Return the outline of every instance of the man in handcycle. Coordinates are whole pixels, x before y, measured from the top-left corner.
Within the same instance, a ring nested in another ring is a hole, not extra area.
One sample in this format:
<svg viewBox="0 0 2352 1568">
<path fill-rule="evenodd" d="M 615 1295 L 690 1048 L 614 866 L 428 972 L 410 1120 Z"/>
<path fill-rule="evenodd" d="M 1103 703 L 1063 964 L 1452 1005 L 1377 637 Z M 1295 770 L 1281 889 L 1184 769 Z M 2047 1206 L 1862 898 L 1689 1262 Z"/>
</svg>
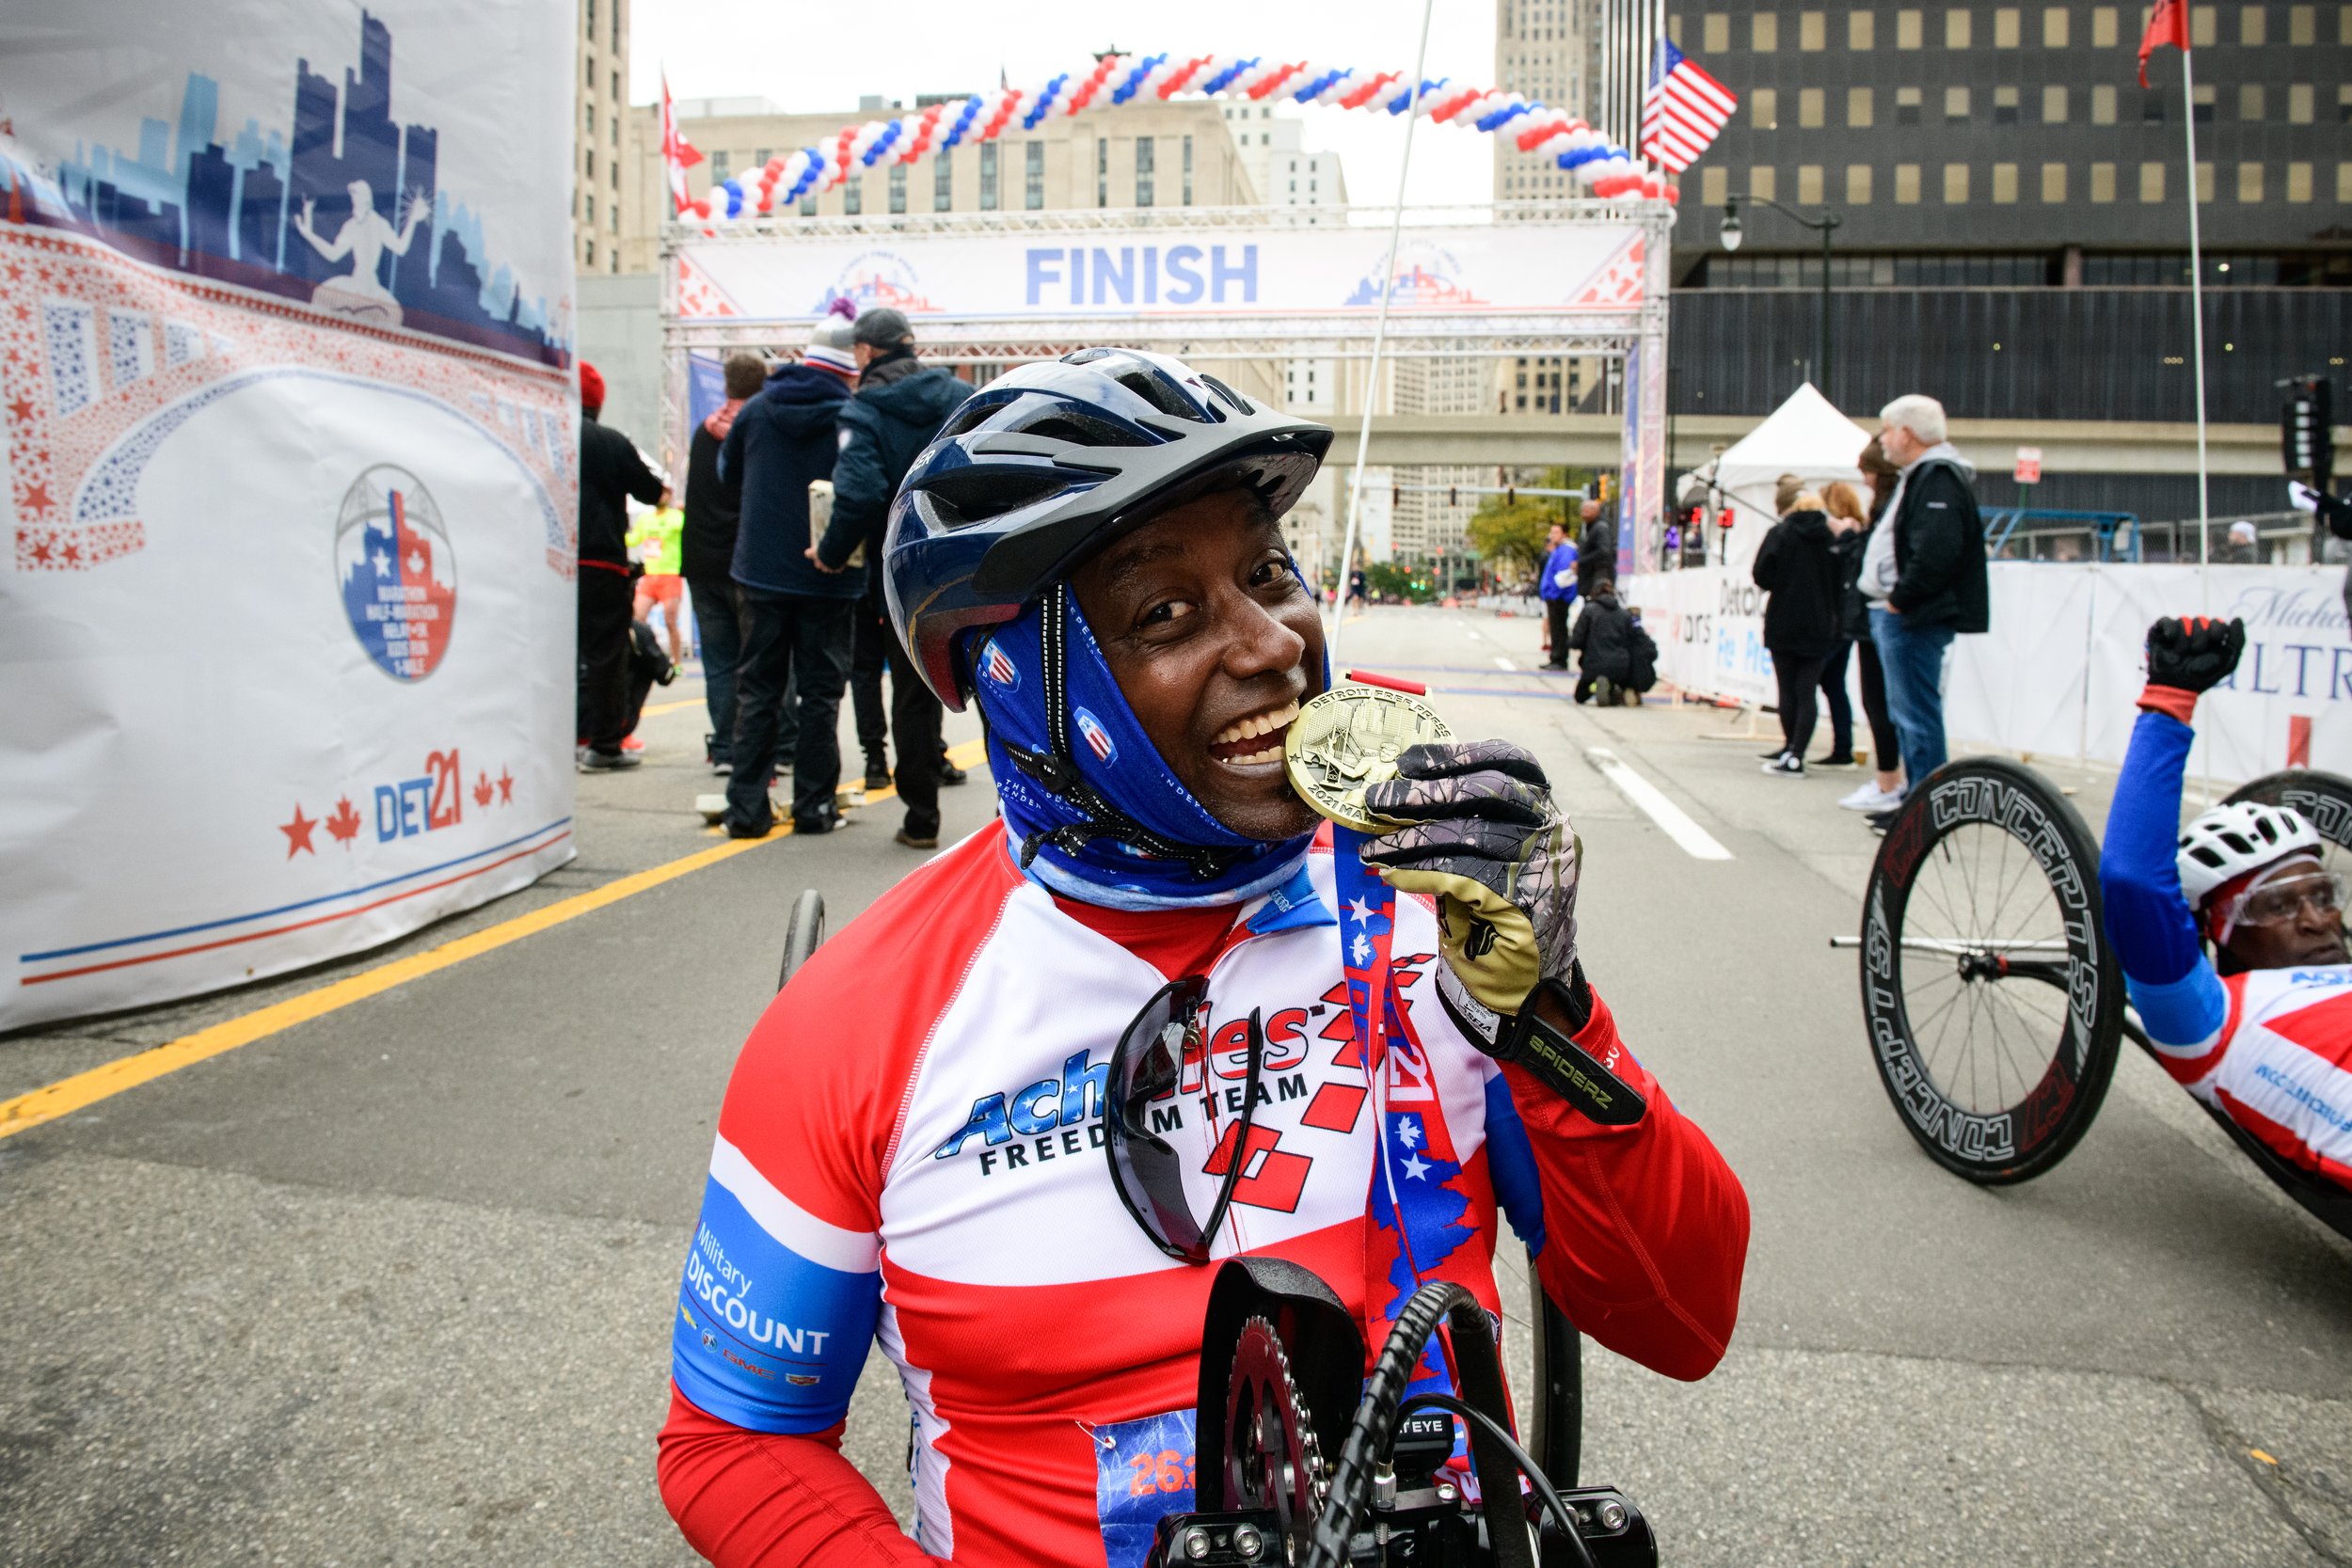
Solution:
<svg viewBox="0 0 2352 1568">
<path fill-rule="evenodd" d="M 2249 801 L 2214 805 L 2180 830 L 2183 784 L 2197 697 L 2232 675 L 2245 644 L 2244 623 L 2195 617 L 2155 621 L 2147 639 L 2149 677 L 2108 821 L 2100 867 L 2106 924 L 2147 1036 L 2170 1076 L 2281 1159 L 2352 1192 L 2352 975 L 2343 923 L 2345 879 L 2323 867 L 2321 835 L 2293 809 Z"/>
</svg>

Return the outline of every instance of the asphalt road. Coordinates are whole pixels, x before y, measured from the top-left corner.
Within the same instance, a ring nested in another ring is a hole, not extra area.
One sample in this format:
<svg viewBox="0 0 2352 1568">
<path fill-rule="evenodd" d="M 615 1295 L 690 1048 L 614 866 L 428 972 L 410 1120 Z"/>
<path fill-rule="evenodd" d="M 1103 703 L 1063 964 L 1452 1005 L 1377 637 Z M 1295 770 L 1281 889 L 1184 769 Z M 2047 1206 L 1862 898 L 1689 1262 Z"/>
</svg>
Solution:
<svg viewBox="0 0 2352 1568">
<path fill-rule="evenodd" d="M 785 912 L 802 886 L 823 889 L 836 927 L 913 864 L 885 802 L 827 839 L 780 839 L 0 1142 L 0 1563 L 687 1563 L 652 1485 L 672 1304 L 721 1090 L 739 1043 L 772 990 Z M 1981 1191 L 1929 1164 L 1893 1117 L 1863 1043 L 1853 958 L 1825 940 L 1853 928 L 1874 839 L 1834 801 L 1854 776 L 1769 780 L 1712 710 L 1579 710 L 1534 666 L 1537 626 L 1461 612 L 1380 610 L 1348 629 L 1348 660 L 1429 679 L 1457 732 L 1509 734 L 1543 756 L 1586 842 L 1582 947 L 1629 1040 L 1747 1181 L 1756 1220 L 1740 1328 L 1723 1369 L 1690 1386 L 1589 1352 L 1585 1476 L 1624 1485 L 1651 1514 L 1669 1562 L 1706 1564 L 2076 1562 L 2295 1564 L 2352 1561 L 2352 1251 L 2271 1192 L 2177 1089 L 2128 1051 L 2099 1122 L 2066 1164 L 2024 1187 Z M 537 887 L 359 961 L 183 1006 L 0 1039 L 1 1098 L 712 845 L 687 805 L 705 788 L 696 706 L 649 718 L 649 767 L 580 782 L 580 860 Z M 848 1449 L 901 1508 L 904 1406 L 877 1356 L 854 1410 Z M 1631 767 L 1731 853 L 1696 860 L 1597 769 L 1597 751 Z M 981 775 L 945 797 L 950 834 L 980 827 L 993 800 Z M 2109 779 L 2055 768 L 2096 826 Z"/>
</svg>

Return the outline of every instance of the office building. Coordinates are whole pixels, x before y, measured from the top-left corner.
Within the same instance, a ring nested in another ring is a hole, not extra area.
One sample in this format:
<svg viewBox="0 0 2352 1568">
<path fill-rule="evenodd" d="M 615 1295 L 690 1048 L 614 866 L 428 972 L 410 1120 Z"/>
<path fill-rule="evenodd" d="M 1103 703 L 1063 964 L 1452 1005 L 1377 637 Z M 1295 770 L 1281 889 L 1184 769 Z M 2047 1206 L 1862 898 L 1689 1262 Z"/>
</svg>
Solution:
<svg viewBox="0 0 2352 1568">
<path fill-rule="evenodd" d="M 628 103 L 625 93 L 628 75 L 628 0 L 580 0 L 578 135 L 572 214 L 577 265 L 584 273 L 621 271 L 627 206 L 625 175 Z"/>
</svg>

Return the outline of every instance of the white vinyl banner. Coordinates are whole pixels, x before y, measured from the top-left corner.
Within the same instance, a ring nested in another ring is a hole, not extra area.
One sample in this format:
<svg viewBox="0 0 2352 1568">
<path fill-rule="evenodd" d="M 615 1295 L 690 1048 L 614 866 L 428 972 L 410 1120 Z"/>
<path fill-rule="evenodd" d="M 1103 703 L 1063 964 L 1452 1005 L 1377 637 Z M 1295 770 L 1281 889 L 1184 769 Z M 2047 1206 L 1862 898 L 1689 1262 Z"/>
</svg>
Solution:
<svg viewBox="0 0 2352 1568">
<path fill-rule="evenodd" d="M 1068 231 L 911 231 L 887 237 L 813 230 L 771 238 L 752 234 L 691 240 L 679 246 L 679 314 L 685 319 L 805 320 L 820 315 L 839 297 L 864 309 L 886 304 L 916 319 L 934 315 L 962 322 L 1315 314 L 1378 310 L 1387 227 L 1191 224 L 1178 208 L 1144 227 Z M 1419 226 L 1406 230 L 1395 267 L 1391 314 L 1622 315 L 1641 306 L 1645 288 L 1645 232 L 1632 223 Z"/>
<path fill-rule="evenodd" d="M 2341 567 L 2125 565 L 1993 562 L 1990 567 L 1992 630 L 1955 640 L 1946 672 L 1945 722 L 1950 744 L 2114 764 L 2123 759 L 2145 675 L 2144 643 L 2147 626 L 2161 616 L 2203 613 L 2245 619 L 2249 644 L 2235 677 L 2199 704 L 2196 770 L 2235 783 L 2295 765 L 2352 773 L 2352 635 L 2347 632 Z M 1764 705 L 1775 700 L 1771 659 L 1761 641 L 1762 595 L 1740 571 L 1712 567 L 1645 576 L 1632 583 L 1632 598 L 1661 648 L 1661 676 L 1698 694 Z"/>
<path fill-rule="evenodd" d="M 572 856 L 577 409 L 569 366 L 572 6 L 551 0 L 458 10 L 392 0 L 365 11 L 281 0 L 30 0 L 0 24 L 0 411 L 10 473 L 0 505 L 8 565 L 0 575 L 0 934 L 10 976 L 0 988 L 0 1028 L 201 992 L 363 949 L 524 884 Z"/>
</svg>

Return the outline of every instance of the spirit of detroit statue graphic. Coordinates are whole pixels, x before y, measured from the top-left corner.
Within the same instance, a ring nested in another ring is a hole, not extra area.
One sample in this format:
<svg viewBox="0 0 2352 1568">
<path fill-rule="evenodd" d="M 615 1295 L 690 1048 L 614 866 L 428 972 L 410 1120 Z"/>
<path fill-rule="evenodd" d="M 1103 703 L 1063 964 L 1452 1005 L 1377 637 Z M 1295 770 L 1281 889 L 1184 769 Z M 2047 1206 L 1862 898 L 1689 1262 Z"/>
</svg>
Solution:
<svg viewBox="0 0 2352 1568">
<path fill-rule="evenodd" d="M 353 212 L 330 243 L 314 232 L 315 200 L 307 197 L 293 227 L 329 263 L 350 256 L 354 269 L 348 276 L 326 279 L 315 289 L 311 302 L 321 309 L 382 325 L 398 326 L 402 320 L 402 308 L 377 277 L 385 251 L 398 257 L 405 256 L 418 226 L 431 216 L 432 199 L 420 192 L 411 192 L 403 222 L 397 230 L 373 207 L 373 192 L 369 181 L 355 179 L 347 186 Z"/>
</svg>

